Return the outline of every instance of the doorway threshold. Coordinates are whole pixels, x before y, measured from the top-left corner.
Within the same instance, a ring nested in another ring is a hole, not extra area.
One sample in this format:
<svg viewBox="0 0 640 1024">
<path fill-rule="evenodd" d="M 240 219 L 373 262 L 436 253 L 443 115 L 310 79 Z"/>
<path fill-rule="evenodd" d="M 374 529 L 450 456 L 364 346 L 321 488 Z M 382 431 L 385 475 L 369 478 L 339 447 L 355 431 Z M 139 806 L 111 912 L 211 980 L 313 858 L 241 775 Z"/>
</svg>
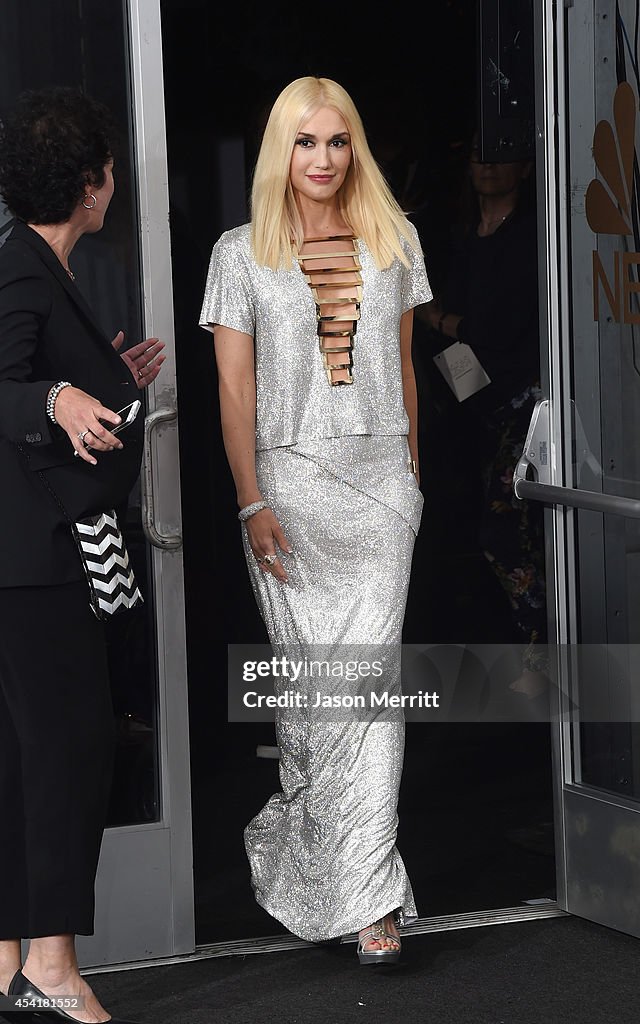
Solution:
<svg viewBox="0 0 640 1024">
<path fill-rule="evenodd" d="M 177 964 L 217 957 L 279 952 L 306 947 L 314 948 L 317 944 L 287 934 L 215 943 L 197 946 L 191 953 L 142 961 L 90 967 L 80 972 L 84 975 L 89 975 Z M 402 938 L 428 933 L 512 923 L 556 917 L 572 916 L 558 907 L 557 901 L 543 900 L 529 904 L 487 911 L 419 918 L 402 928 Z M 357 942 L 357 933 L 341 937 L 341 944 Z"/>
</svg>

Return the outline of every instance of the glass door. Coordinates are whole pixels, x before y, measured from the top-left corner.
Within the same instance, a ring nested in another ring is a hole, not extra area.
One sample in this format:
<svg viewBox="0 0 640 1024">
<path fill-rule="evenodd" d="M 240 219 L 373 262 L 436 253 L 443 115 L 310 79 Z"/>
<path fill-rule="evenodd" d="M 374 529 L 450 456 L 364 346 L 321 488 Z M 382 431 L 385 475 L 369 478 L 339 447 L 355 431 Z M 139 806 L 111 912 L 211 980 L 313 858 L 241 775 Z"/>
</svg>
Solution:
<svg viewBox="0 0 640 1024">
<path fill-rule="evenodd" d="M 133 564 L 145 598 L 144 607 L 113 619 L 107 626 L 111 683 L 118 738 L 114 780 L 96 887 L 96 934 L 77 939 L 81 967 L 106 965 L 190 952 L 194 949 L 189 756 L 179 468 L 175 390 L 175 369 L 159 4 L 149 0 L 102 4 L 66 0 L 44 5 L 36 0 L 6 0 L 0 23 L 0 99 L 8 107 L 22 90 L 55 84 L 79 86 L 112 109 L 119 129 L 114 148 L 116 192 L 102 232 L 82 238 L 70 257 L 77 281 L 109 338 L 124 330 L 125 346 L 153 336 L 165 341 L 167 359 L 152 388 L 140 393 L 146 412 L 145 448 L 142 474 L 120 518 Z M 0 218 L 0 245 L 11 226 L 6 212 Z"/>
<path fill-rule="evenodd" d="M 640 634 L 640 452 L 637 442 L 640 417 L 639 278 L 640 251 L 636 143 L 639 95 L 637 10 L 632 2 L 557 5 L 540 0 L 537 13 L 541 30 L 538 42 L 539 186 L 545 212 L 542 286 L 543 336 L 549 338 L 547 396 L 536 408 L 513 487 L 518 498 L 543 501 L 548 507 L 550 600 L 555 620 L 554 660 L 559 685 L 553 688 L 551 713 L 555 736 L 559 858 L 559 904 L 569 912 L 640 937 L 640 690 L 637 677 Z"/>
</svg>

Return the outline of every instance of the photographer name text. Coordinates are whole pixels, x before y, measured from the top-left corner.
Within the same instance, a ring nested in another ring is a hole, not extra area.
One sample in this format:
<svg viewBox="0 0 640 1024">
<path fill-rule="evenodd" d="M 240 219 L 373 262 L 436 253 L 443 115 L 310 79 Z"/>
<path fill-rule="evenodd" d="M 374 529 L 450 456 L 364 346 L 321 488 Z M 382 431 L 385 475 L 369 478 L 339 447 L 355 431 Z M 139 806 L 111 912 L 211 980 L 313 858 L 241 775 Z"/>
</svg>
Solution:
<svg viewBox="0 0 640 1024">
<path fill-rule="evenodd" d="M 422 691 L 412 694 L 395 694 L 370 692 L 366 697 L 361 694 L 326 694 L 320 691 L 308 695 L 292 689 L 277 695 L 272 694 L 268 695 L 260 694 L 255 691 L 246 691 L 243 696 L 243 705 L 248 708 L 279 708 L 286 707 L 309 708 L 340 708 L 344 709 L 359 708 L 402 708 L 406 707 L 439 708 L 439 696 L 437 692 Z"/>
</svg>

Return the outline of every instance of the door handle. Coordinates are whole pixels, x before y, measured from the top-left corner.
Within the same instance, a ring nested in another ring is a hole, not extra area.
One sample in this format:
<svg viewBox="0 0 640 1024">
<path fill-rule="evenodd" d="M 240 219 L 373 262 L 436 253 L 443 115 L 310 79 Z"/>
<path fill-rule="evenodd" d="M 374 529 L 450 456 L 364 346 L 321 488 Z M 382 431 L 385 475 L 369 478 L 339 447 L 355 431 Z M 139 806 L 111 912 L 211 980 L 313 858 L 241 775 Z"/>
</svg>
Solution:
<svg viewBox="0 0 640 1024">
<path fill-rule="evenodd" d="M 156 524 L 152 464 L 152 442 L 154 431 L 162 424 L 175 421 L 177 417 L 177 410 L 175 407 L 159 407 L 145 417 L 143 475 L 143 484 L 141 497 L 142 519 L 143 531 L 148 541 L 155 547 L 165 550 L 178 550 L 182 545 L 182 536 L 179 532 L 167 533 L 161 532 Z"/>
<path fill-rule="evenodd" d="M 513 492 L 518 499 L 531 499 L 550 504 L 559 504 L 607 514 L 615 514 L 630 518 L 640 518 L 640 501 L 622 496 L 555 485 L 551 483 L 551 472 L 550 457 L 551 447 L 549 399 L 537 401 L 533 411 L 522 455 L 516 467 L 513 478 Z M 597 464 L 586 443 L 578 417 L 576 421 L 578 440 L 579 457 L 593 469 Z M 534 472 L 536 479 L 529 479 L 529 470 Z"/>
</svg>

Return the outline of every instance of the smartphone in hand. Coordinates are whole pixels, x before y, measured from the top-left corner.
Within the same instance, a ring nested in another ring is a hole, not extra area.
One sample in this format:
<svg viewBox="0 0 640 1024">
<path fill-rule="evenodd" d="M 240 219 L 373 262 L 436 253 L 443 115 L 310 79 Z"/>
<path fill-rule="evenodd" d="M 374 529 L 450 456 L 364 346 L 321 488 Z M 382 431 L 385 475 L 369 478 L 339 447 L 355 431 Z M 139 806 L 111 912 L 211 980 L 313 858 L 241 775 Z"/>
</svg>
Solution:
<svg viewBox="0 0 640 1024">
<path fill-rule="evenodd" d="M 111 424 L 104 420 L 99 421 L 104 426 L 114 435 L 125 429 L 133 423 L 141 408 L 141 404 L 140 400 L 136 400 L 116 412 L 121 418 L 120 424 L 116 425 Z M 85 444 L 86 449 L 91 449 L 93 445 Z M 78 451 L 74 450 L 74 456 L 78 458 Z"/>
<path fill-rule="evenodd" d="M 135 419 L 141 407 L 140 399 L 135 401 L 123 408 L 116 411 L 121 418 L 121 423 L 118 425 L 113 425 L 105 424 L 112 434 L 117 434 L 128 427 Z"/>
</svg>

